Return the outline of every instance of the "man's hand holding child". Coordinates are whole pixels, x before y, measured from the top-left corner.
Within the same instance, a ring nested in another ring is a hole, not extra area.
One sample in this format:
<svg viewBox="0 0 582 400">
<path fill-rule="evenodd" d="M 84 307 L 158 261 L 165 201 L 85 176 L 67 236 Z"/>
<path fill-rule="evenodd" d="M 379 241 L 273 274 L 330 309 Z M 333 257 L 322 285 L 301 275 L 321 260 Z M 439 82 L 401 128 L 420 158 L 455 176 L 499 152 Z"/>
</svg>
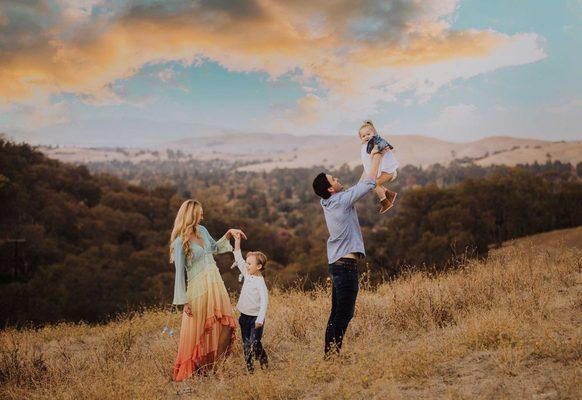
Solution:
<svg viewBox="0 0 582 400">
<path fill-rule="evenodd" d="M 383 156 L 388 150 L 387 146 L 386 148 L 385 148 L 381 151 L 378 150 L 377 146 L 375 146 L 371 153 L 372 158 L 373 157 L 378 155 Z"/>
</svg>

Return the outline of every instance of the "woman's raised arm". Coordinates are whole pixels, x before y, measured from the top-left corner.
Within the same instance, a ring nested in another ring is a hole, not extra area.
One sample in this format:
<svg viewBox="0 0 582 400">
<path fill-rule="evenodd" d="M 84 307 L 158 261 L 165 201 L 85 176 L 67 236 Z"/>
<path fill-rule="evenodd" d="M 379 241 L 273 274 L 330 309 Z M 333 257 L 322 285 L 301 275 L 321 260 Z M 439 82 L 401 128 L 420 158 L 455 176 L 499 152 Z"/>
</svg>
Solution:
<svg viewBox="0 0 582 400">
<path fill-rule="evenodd" d="M 224 236 L 228 239 L 230 239 L 230 237 L 234 237 L 236 234 L 240 234 L 246 241 L 247 238 L 245 234 L 242 230 L 233 228 L 231 228 L 226 232 Z"/>
</svg>

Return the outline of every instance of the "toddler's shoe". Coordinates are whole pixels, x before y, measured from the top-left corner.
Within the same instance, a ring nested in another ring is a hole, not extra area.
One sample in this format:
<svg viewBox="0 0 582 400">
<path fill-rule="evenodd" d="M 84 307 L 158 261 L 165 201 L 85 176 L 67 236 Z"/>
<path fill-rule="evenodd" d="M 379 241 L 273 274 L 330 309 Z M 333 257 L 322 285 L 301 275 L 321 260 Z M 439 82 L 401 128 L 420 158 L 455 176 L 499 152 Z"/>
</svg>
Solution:
<svg viewBox="0 0 582 400">
<path fill-rule="evenodd" d="M 388 198 L 386 198 L 380 201 L 380 206 L 379 213 L 382 214 L 386 213 L 389 209 L 393 207 L 394 203 L 389 201 Z"/>
<path fill-rule="evenodd" d="M 393 192 L 387 189 L 385 191 L 385 195 L 389 202 L 393 204 L 394 203 L 397 196 L 397 192 Z"/>
<path fill-rule="evenodd" d="M 380 201 L 381 206 L 379 212 L 381 214 L 383 214 L 393 207 L 395 200 L 398 194 L 387 189 L 385 191 L 386 198 Z"/>
</svg>

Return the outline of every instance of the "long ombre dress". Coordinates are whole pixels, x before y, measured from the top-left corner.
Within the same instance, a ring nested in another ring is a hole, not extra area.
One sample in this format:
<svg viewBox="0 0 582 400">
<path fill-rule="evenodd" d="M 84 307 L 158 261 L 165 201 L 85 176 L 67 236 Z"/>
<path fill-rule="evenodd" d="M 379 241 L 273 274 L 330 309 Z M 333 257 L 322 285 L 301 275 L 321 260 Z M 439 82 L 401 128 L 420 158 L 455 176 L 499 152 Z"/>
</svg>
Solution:
<svg viewBox="0 0 582 400">
<path fill-rule="evenodd" d="M 199 224 L 198 228 L 205 247 L 191 242 L 192 258 L 187 261 L 183 251 L 182 240 L 179 236 L 174 240 L 173 247 L 176 273 L 173 305 L 190 303 L 192 310 L 192 317 L 183 312 L 180 334 L 178 353 L 174 367 L 173 378 L 177 381 L 183 380 L 192 375 L 195 371 L 216 360 L 218 353 L 218 343 L 221 330 L 225 327 L 232 327 L 232 336 L 227 352 L 228 354 L 235 339 L 236 325 L 229 297 L 215 261 L 212 255 L 233 251 L 232 246 L 224 236 L 216 242 L 204 227 Z M 184 271 L 186 271 L 188 280 L 187 290 L 185 286 Z"/>
</svg>

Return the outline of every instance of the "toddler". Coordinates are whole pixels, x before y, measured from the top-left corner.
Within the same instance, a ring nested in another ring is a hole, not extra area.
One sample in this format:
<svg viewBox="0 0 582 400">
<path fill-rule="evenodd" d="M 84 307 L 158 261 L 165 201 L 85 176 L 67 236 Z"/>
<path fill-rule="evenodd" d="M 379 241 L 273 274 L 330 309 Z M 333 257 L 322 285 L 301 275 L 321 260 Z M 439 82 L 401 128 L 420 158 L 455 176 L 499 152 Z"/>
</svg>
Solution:
<svg viewBox="0 0 582 400">
<path fill-rule="evenodd" d="M 378 173 L 375 191 L 380 201 L 380 207 L 379 212 L 382 214 L 388 211 L 394 204 L 397 194 L 383 186 L 395 180 L 397 176 L 397 169 L 399 165 L 392 151 L 393 147 L 384 139 L 379 136 L 371 120 L 365 120 L 358 132 L 362 144 L 361 149 L 361 157 L 364 168 L 364 172 L 362 178 L 366 176 L 371 167 L 372 158 L 370 153 L 375 146 L 380 151 L 386 148 L 390 149 L 384 155 Z"/>
<path fill-rule="evenodd" d="M 239 269 L 244 279 L 243 285 L 237 305 L 237 308 L 240 312 L 239 323 L 240 325 L 246 364 L 248 371 L 252 373 L 254 370 L 253 359 L 258 359 L 261 367 L 268 367 L 268 358 L 266 352 L 263 347 L 261 341 L 268 302 L 268 290 L 261 272 L 265 267 L 267 262 L 267 258 L 261 251 L 247 252 L 246 261 L 243 259 L 240 246 L 241 242 L 241 234 L 234 234 L 235 242 L 234 254 L 235 262 Z"/>
</svg>

